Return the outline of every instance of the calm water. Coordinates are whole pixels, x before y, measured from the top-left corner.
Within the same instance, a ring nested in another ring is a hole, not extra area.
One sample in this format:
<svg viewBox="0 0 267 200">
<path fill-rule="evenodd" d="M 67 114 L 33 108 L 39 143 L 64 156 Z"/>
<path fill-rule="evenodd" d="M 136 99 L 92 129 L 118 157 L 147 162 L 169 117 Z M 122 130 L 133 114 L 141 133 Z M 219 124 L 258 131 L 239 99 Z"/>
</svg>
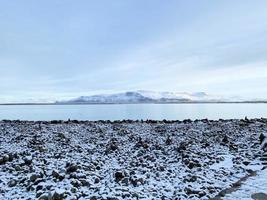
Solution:
<svg viewBox="0 0 267 200">
<path fill-rule="evenodd" d="M 47 120 L 60 119 L 65 120 L 69 119 L 88 120 L 110 120 L 133 119 L 154 119 L 158 120 L 165 119 L 175 120 L 176 119 L 180 120 L 185 119 L 198 119 L 202 118 L 217 119 L 243 118 L 246 116 L 249 118 L 258 118 L 263 117 L 267 118 L 267 104 L 125 104 L 121 105 L 22 105 L 0 106 L 0 119 L 9 119 L 32 120 Z"/>
</svg>

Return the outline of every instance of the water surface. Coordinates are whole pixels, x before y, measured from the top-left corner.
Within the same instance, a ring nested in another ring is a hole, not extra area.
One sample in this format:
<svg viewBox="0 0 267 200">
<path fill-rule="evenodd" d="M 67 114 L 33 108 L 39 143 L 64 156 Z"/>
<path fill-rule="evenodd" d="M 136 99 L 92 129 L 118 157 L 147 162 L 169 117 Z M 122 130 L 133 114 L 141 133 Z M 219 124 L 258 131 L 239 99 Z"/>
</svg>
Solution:
<svg viewBox="0 0 267 200">
<path fill-rule="evenodd" d="M 263 117 L 267 118 L 267 104 L 261 103 L 254 104 L 250 103 L 234 104 L 236 103 L 225 103 L 221 104 L 125 104 L 89 105 L 0 105 L 0 119 L 9 119 L 16 120 L 14 119 L 27 120 L 53 120 L 57 119 L 66 120 L 70 119 L 85 120 L 111 120 L 134 119 L 149 119 L 160 120 L 165 119 L 172 120 L 195 119 L 205 118 L 212 119 L 220 119 L 243 118 L 247 116 L 249 118 L 259 118 Z"/>
</svg>

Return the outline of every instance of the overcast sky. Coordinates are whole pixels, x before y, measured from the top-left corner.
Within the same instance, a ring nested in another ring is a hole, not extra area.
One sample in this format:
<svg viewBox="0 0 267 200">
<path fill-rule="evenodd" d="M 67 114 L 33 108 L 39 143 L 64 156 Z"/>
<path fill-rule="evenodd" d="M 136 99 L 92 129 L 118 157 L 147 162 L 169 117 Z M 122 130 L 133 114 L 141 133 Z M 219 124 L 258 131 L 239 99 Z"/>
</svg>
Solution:
<svg viewBox="0 0 267 200">
<path fill-rule="evenodd" d="M 0 102 L 40 101 L 60 99 L 98 93 L 143 89 L 160 91 L 195 92 L 201 91 L 212 94 L 230 96 L 238 96 L 248 98 L 267 98 L 267 0 L 167 0 L 38 0 L 0 0 Z"/>
</svg>

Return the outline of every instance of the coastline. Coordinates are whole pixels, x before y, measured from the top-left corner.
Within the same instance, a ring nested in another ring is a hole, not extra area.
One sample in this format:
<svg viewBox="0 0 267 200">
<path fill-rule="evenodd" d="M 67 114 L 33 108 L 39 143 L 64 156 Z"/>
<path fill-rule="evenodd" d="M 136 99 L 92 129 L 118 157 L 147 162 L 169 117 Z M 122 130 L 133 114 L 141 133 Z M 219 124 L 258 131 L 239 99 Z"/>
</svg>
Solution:
<svg viewBox="0 0 267 200">
<path fill-rule="evenodd" d="M 57 199 L 153 199 L 208 199 L 214 197 L 224 190 L 230 187 L 240 179 L 264 168 L 264 164 L 260 161 L 261 155 L 259 139 L 259 135 L 267 130 L 267 119 L 262 119 L 222 120 L 176 120 L 172 121 L 164 120 L 160 121 L 154 120 L 131 120 L 111 121 L 107 120 L 93 121 L 63 120 L 43 121 L 32 121 L 6 120 L 0 121 L 0 174 L 1 178 L 0 185 L 0 199 L 14 198 L 19 199 L 26 197 L 40 199 L 52 198 Z"/>
<path fill-rule="evenodd" d="M 62 105 L 119 105 L 136 104 L 267 104 L 267 101 L 214 101 L 216 102 L 208 101 L 188 101 L 182 102 L 182 101 L 180 102 L 136 102 L 118 103 L 0 103 L 0 106 L 4 106 L 21 105 Z"/>
</svg>

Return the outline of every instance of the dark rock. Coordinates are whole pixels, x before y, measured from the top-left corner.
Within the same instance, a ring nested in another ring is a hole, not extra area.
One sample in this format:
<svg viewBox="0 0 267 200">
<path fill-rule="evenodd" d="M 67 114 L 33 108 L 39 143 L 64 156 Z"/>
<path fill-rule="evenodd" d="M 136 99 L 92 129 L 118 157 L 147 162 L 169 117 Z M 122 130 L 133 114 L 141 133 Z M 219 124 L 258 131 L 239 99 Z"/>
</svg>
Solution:
<svg viewBox="0 0 267 200">
<path fill-rule="evenodd" d="M 16 180 L 10 180 L 8 183 L 9 188 L 10 187 L 12 187 L 16 186 L 17 182 Z"/>
<path fill-rule="evenodd" d="M 41 185 L 37 185 L 36 187 L 36 191 L 42 190 L 43 188 L 43 186 Z"/>
<path fill-rule="evenodd" d="M 225 135 L 223 139 L 222 140 L 223 143 L 225 144 L 229 142 L 229 140 L 227 136 Z"/>
<path fill-rule="evenodd" d="M 61 181 L 66 177 L 64 175 L 59 173 L 57 170 L 53 170 L 51 175 L 55 178 Z"/>
<path fill-rule="evenodd" d="M 127 186 L 129 185 L 129 179 L 130 178 L 126 177 L 122 179 L 121 182 L 123 184 Z"/>
<path fill-rule="evenodd" d="M 77 188 L 73 187 L 72 186 L 71 191 L 72 193 L 76 193 L 77 192 Z"/>
<path fill-rule="evenodd" d="M 95 178 L 94 183 L 97 184 L 101 181 L 100 180 L 99 178 Z"/>
<path fill-rule="evenodd" d="M 197 176 L 192 176 L 187 178 L 186 177 L 185 182 L 195 182 L 197 180 Z"/>
<path fill-rule="evenodd" d="M 116 197 L 107 197 L 106 200 L 120 200 Z"/>
<path fill-rule="evenodd" d="M 38 178 L 34 181 L 34 185 L 38 185 L 40 183 L 44 181 L 42 178 Z"/>
<path fill-rule="evenodd" d="M 116 171 L 118 172 L 114 172 L 116 173 L 114 174 L 116 182 L 118 182 L 125 177 L 125 175 L 123 171 Z"/>
<path fill-rule="evenodd" d="M 201 167 L 201 164 L 200 163 L 191 161 L 192 162 L 187 163 L 189 164 L 187 165 L 189 169 L 192 169 L 196 167 Z"/>
<path fill-rule="evenodd" d="M 4 155 L 3 157 L 3 161 L 6 162 L 10 161 L 9 160 L 9 155 Z"/>
<path fill-rule="evenodd" d="M 32 157 L 28 156 L 24 158 L 24 164 L 27 165 L 31 165 L 32 163 Z"/>
<path fill-rule="evenodd" d="M 61 190 L 63 191 L 59 190 L 57 190 L 53 193 L 52 198 L 52 200 L 61 200 L 65 199 L 64 196 L 65 191 Z"/>
<path fill-rule="evenodd" d="M 171 145 L 172 144 L 172 140 L 170 136 L 168 136 L 165 142 L 166 145 Z"/>
<path fill-rule="evenodd" d="M 81 185 L 79 181 L 75 179 L 73 179 L 72 181 L 71 179 L 71 184 L 75 187 L 77 188 L 81 186 L 79 185 Z"/>
<path fill-rule="evenodd" d="M 35 182 L 37 178 L 38 178 L 40 177 L 36 174 L 32 174 L 30 177 L 30 181 L 33 182 Z"/>
<path fill-rule="evenodd" d="M 255 193 L 251 195 L 251 198 L 255 200 L 267 200 L 267 194 L 265 193 Z"/>
<path fill-rule="evenodd" d="M 5 162 L 3 158 L 1 156 L 0 159 L 0 165 L 6 164 L 5 163 Z"/>
<path fill-rule="evenodd" d="M 192 188 L 186 187 L 184 190 L 187 195 L 193 195 L 191 194 L 195 195 L 193 194 L 199 194 L 200 191 L 194 190 Z"/>
<path fill-rule="evenodd" d="M 68 166 L 67 164 L 66 171 L 68 173 L 72 173 L 78 170 L 78 166 L 75 164 L 71 164 Z"/>
<path fill-rule="evenodd" d="M 80 179 L 80 181 L 83 187 L 84 186 L 88 186 L 86 187 L 90 186 L 90 184 L 86 179 Z"/>
<path fill-rule="evenodd" d="M 42 194 L 39 198 L 39 200 L 49 200 L 50 198 L 51 197 L 47 194 Z"/>
<path fill-rule="evenodd" d="M 35 197 L 38 198 L 43 194 L 43 191 L 36 191 L 36 193 Z"/>
<path fill-rule="evenodd" d="M 261 145 L 264 140 L 266 136 L 262 133 L 261 133 L 259 137 L 260 143 Z"/>
<path fill-rule="evenodd" d="M 51 175 L 55 178 L 58 178 L 59 177 L 59 173 L 55 170 L 53 170 Z"/>
<path fill-rule="evenodd" d="M 178 145 L 177 150 L 178 151 L 176 152 L 181 153 L 187 149 L 186 146 L 188 145 L 184 142 L 182 142 Z"/>
<path fill-rule="evenodd" d="M 117 144 L 116 140 L 111 139 L 111 140 L 108 144 L 106 148 L 105 153 L 107 154 L 111 153 L 115 151 L 119 148 L 118 146 L 118 142 Z"/>
<path fill-rule="evenodd" d="M 248 161 L 243 161 L 243 164 L 247 166 L 248 165 L 251 163 Z"/>
</svg>

